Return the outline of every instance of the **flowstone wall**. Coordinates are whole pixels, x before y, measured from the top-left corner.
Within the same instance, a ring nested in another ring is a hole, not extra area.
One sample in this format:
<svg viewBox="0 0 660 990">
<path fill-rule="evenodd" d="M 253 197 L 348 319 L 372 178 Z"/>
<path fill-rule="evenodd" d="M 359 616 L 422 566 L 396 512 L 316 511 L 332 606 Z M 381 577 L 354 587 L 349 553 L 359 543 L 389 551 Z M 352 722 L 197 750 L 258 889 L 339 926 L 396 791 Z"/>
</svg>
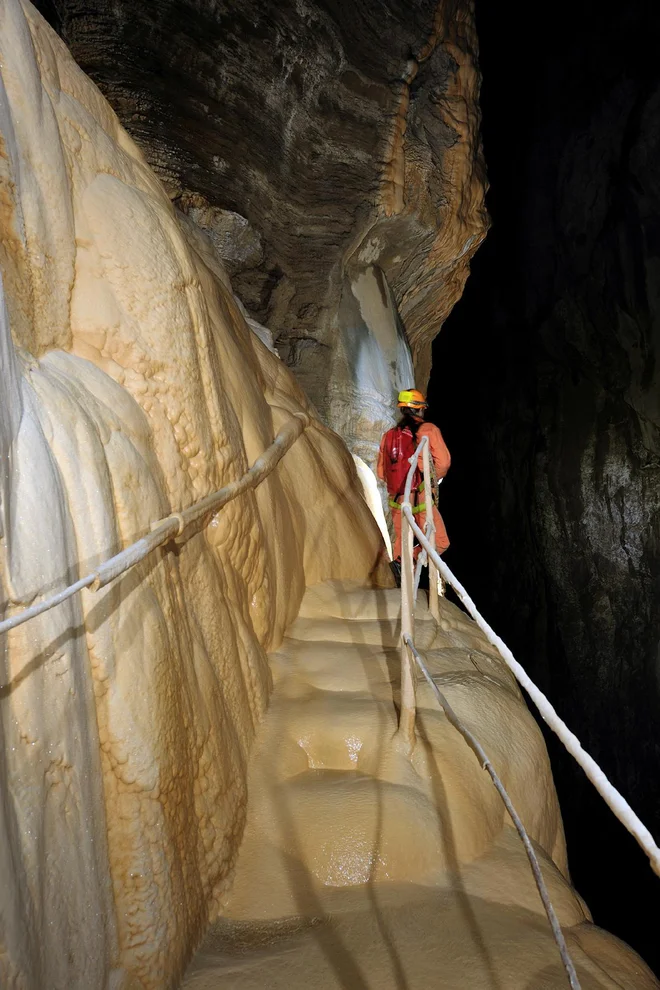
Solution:
<svg viewBox="0 0 660 990">
<path fill-rule="evenodd" d="M 297 610 L 305 586 L 328 577 L 377 578 L 383 546 L 346 448 L 313 416 L 312 426 L 258 490 L 241 496 L 181 545 L 168 545 L 96 596 L 86 592 L 6 636 L 0 670 L 0 984 L 4 989 L 39 990 L 172 986 L 229 881 L 244 822 L 246 757 L 253 732 L 267 702 L 270 678 L 264 651 L 277 645 Z M 310 407 L 288 371 L 247 326 L 206 241 L 179 220 L 166 193 L 98 90 L 28 0 L 5 0 L 0 9 L 0 264 L 4 285 L 1 331 L 0 454 L 2 611 L 7 615 L 64 586 L 149 530 L 151 523 L 241 476 L 291 414 Z"/>
</svg>

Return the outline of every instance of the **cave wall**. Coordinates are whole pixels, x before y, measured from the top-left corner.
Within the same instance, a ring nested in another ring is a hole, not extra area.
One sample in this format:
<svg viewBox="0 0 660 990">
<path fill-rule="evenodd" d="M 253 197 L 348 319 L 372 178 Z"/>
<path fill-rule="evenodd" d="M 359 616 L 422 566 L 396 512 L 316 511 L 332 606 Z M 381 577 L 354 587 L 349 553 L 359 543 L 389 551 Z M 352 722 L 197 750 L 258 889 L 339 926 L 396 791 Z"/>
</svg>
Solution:
<svg viewBox="0 0 660 990">
<path fill-rule="evenodd" d="M 199 230 L 181 222 L 165 191 L 103 97 L 28 0 L 7 0 L 0 7 L 0 373 L 0 596 L 3 618 L 64 587 L 149 531 L 152 524 L 241 476 L 295 413 L 309 414 L 312 424 L 262 485 L 232 501 L 208 523 L 169 544 L 96 594 L 86 591 L 3 636 L 0 676 L 0 986 L 11 990 L 172 987 L 229 884 L 245 818 L 247 754 L 271 687 L 266 651 L 276 646 L 297 612 L 305 587 L 329 577 L 377 580 L 383 551 L 379 531 L 361 494 L 352 458 L 341 441 L 316 418 L 292 375 L 247 326 L 210 245 Z"/>
<path fill-rule="evenodd" d="M 476 6 L 484 80 L 484 145 L 493 190 L 488 202 L 494 226 L 475 263 L 464 301 L 435 347 L 437 412 L 453 454 L 453 474 L 443 492 L 457 570 L 475 587 L 478 600 L 587 747 L 656 835 L 660 834 L 660 790 L 657 786 L 660 619 L 660 381 L 659 153 L 660 77 L 657 67 L 660 21 L 656 7 L 640 2 L 607 11 L 587 0 L 540 11 L 538 27 L 522 5 L 510 4 L 502 18 L 485 3 Z M 632 841 L 592 794 L 581 773 L 551 743 L 576 882 L 599 919 L 635 945 L 657 967 L 660 960 L 645 896 L 658 900 L 657 882 Z M 520 92 L 514 133 L 508 126 L 511 92 Z M 527 46 L 521 50 L 510 28 L 518 19 L 525 27 Z M 552 26 L 565 20 L 571 29 L 557 35 Z M 601 864 L 617 850 L 606 871 Z M 442 374 L 451 365 L 453 381 Z"/>
<path fill-rule="evenodd" d="M 392 423 L 392 401 L 398 382 L 393 372 L 369 405 L 363 397 L 359 431 L 346 429 L 357 398 L 371 392 L 372 382 L 345 361 L 344 339 L 362 332 L 346 304 L 349 287 L 375 267 L 400 316 L 420 387 L 425 388 L 430 369 L 431 342 L 462 291 L 471 257 L 485 234 L 484 171 L 480 147 L 476 43 L 471 0 L 377 0 L 263 3 L 259 0 L 155 0 L 139 5 L 123 0 L 106 5 L 83 0 L 41 0 L 40 7 L 60 32 L 79 64 L 97 83 L 179 206 L 209 233 L 250 316 L 272 330 L 279 352 L 327 423 L 343 434 L 356 452 L 373 463 L 382 429 Z"/>
</svg>

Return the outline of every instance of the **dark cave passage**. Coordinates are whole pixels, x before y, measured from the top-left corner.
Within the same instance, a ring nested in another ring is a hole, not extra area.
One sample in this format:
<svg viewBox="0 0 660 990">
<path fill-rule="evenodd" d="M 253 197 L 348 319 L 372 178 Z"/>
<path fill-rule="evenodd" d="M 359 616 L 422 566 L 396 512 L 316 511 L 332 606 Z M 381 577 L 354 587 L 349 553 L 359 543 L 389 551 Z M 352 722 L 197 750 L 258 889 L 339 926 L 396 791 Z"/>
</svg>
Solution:
<svg viewBox="0 0 660 990">
<path fill-rule="evenodd" d="M 483 139 L 491 189 L 487 200 L 493 228 L 476 254 L 464 294 L 434 343 L 430 418 L 441 426 L 454 460 L 439 497 L 452 544 L 446 560 L 575 733 L 658 839 L 660 835 L 660 736 L 660 372 L 660 3 L 635 0 L 611 8 L 595 0 L 560 0 L 552 5 L 476 0 L 482 85 Z M 38 5 L 107 97 L 182 211 L 210 232 L 238 295 L 252 316 L 272 331 L 281 355 L 321 411 L 339 344 L 345 263 L 370 221 L 391 111 L 392 85 L 434 20 L 436 0 L 265 4 L 244 0 L 238 17 L 231 1 L 166 0 L 135 6 L 124 0 L 104 5 L 82 0 L 36 0 Z M 660 887 L 645 858 L 553 737 L 547 737 L 566 829 L 573 881 L 601 925 L 626 940 L 660 973 L 654 908 Z M 435 110 L 456 65 L 440 44 L 411 88 L 408 161 L 428 161 L 434 207 L 452 197 L 446 159 L 457 137 Z M 428 256 L 415 253 L 436 234 L 443 212 L 424 209 L 406 225 L 378 228 L 384 246 L 378 262 L 401 299 L 422 280 Z M 298 15 L 307 5 L 316 11 L 308 25 Z M 353 68 L 338 79 L 336 67 L 346 59 Z M 433 284 L 440 300 L 447 288 L 439 277 Z"/>
<path fill-rule="evenodd" d="M 532 11 L 526 5 L 478 3 L 484 145 L 491 186 L 488 203 L 494 226 L 475 259 L 463 298 L 435 341 L 430 416 L 441 426 L 453 456 L 453 468 L 441 491 L 441 506 L 452 542 L 446 558 L 487 616 L 656 837 L 660 834 L 659 740 L 658 735 L 660 616 L 660 397 L 657 360 L 660 347 L 660 143 L 660 14 L 657 5 L 635 2 L 610 10 L 586 0 Z M 548 738 L 566 830 L 573 880 L 593 911 L 595 921 L 632 944 L 657 972 L 660 968 L 655 917 L 660 886 L 646 859 L 559 744 Z"/>
</svg>

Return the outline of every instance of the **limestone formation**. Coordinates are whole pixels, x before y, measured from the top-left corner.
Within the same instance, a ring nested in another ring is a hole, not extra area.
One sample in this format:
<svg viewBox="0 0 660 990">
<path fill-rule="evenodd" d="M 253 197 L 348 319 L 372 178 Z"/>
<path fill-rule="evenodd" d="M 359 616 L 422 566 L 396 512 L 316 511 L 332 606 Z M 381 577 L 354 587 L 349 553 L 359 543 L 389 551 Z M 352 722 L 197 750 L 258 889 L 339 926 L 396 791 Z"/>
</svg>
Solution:
<svg viewBox="0 0 660 990">
<path fill-rule="evenodd" d="M 11 614 L 67 584 L 151 529 L 151 525 L 244 474 L 288 418 L 304 410 L 312 424 L 264 484 L 227 505 L 205 526 L 184 534 L 96 594 L 87 591 L 9 633 L 3 644 L 0 701 L 0 983 L 9 990 L 167 990 L 175 987 L 209 923 L 221 915 L 254 922 L 254 889 L 241 871 L 254 846 L 273 875 L 273 906 L 263 905 L 259 937 L 273 943 L 273 928 L 318 925 L 322 958 L 308 939 L 296 959 L 326 987 L 328 964 L 345 981 L 356 974 L 342 942 L 368 943 L 384 925 L 395 930 L 389 945 L 417 954 L 411 930 L 434 917 L 445 933 L 447 952 L 425 958 L 425 984 L 441 961 L 446 985 L 471 990 L 492 970 L 523 990 L 559 990 L 564 980 L 526 869 L 485 775 L 421 692 L 420 741 L 411 764 L 388 744 L 396 722 L 397 687 L 391 652 L 397 641 L 397 596 L 372 590 L 389 582 L 383 543 L 346 446 L 319 421 L 258 321 L 248 326 L 212 239 L 242 223 L 196 202 L 182 216 L 111 109 L 28 0 L 5 0 L 0 7 L 0 266 L 3 288 L 0 310 L 0 566 L 3 614 Z M 420 614 L 419 646 L 448 654 L 431 658 L 458 708 L 491 747 L 540 851 L 587 990 L 605 990 L 628 980 L 641 990 L 658 987 L 633 953 L 587 923 L 586 911 L 568 884 L 562 827 L 544 745 L 516 687 L 465 616 L 446 605 L 440 627 Z M 389 368 L 407 359 L 395 307 L 396 277 L 381 282 L 382 259 L 369 256 L 343 277 Z M 406 104 L 438 46 L 432 39 L 408 69 L 378 202 L 387 222 L 413 223 L 402 202 Z M 235 888 L 231 887 L 246 818 L 248 757 L 255 731 L 265 714 L 273 675 L 278 687 L 253 768 L 272 773 L 253 801 Z M 281 785 L 309 813 L 299 855 L 283 822 L 268 819 L 269 787 Z M 468 31 L 463 5 L 440 4 L 448 39 Z M 419 262 L 426 299 L 409 296 L 411 320 L 434 297 L 428 250 Z M 286 885 L 305 876 L 322 907 L 293 905 Z M 384 963 L 401 987 L 394 955 L 375 958 L 370 977 L 379 986 Z M 346 597 L 328 579 L 351 579 L 371 590 Z M 351 806 L 359 773 L 357 813 L 338 827 L 331 815 Z M 385 844 L 377 859 L 368 855 L 372 832 L 381 826 Z M 261 241 L 246 233 L 244 255 L 256 258 Z M 473 87 L 476 76 L 459 68 L 452 78 Z M 336 908 L 341 917 L 334 935 L 325 915 Z M 290 980 L 281 956 L 275 980 Z M 372 903 L 372 871 L 381 888 Z M 289 628 L 290 640 L 269 664 Z M 292 222 L 279 218 L 294 243 Z M 364 374 L 383 370 L 369 359 Z M 344 775 L 333 795 L 333 772 Z"/>
<path fill-rule="evenodd" d="M 352 2 L 233 0 L 155 0 L 138 5 L 128 0 L 93 6 L 85 0 L 39 0 L 81 65 L 94 79 L 169 190 L 176 204 L 207 231 L 228 267 L 235 290 L 252 318 L 272 331 L 280 353 L 323 418 L 346 439 L 351 450 L 373 467 L 381 433 L 392 424 L 392 395 L 399 387 L 425 387 L 430 370 L 430 345 L 462 291 L 471 258 L 486 232 L 485 175 L 480 146 L 476 41 L 471 0 L 356 0 Z M 364 305 L 367 292 L 383 303 Z"/>
<path fill-rule="evenodd" d="M 247 750 L 268 697 L 270 679 L 266 655 L 295 616 L 305 585 L 328 576 L 372 575 L 383 549 L 377 526 L 361 496 L 352 459 L 338 439 L 316 420 L 267 482 L 224 508 L 206 529 L 154 556 L 94 597 L 87 592 L 9 634 L 0 677 L 0 985 L 11 990 L 118 990 L 128 973 L 140 987 L 171 987 L 229 881 L 243 825 Z M 1 260 L 6 305 L 1 326 L 2 381 L 0 422 L 3 611 L 9 614 L 74 580 L 150 529 L 151 524 L 240 476 L 292 414 L 309 406 L 285 366 L 250 332 L 229 290 L 202 260 L 202 247 L 181 224 L 165 192 L 105 101 L 30 3 L 10 0 L 0 6 Z"/>
<path fill-rule="evenodd" d="M 282 647 L 270 659 L 275 683 L 271 706 L 256 741 L 250 767 L 248 820 L 234 885 L 184 980 L 184 990 L 337 988 L 380 990 L 429 987 L 455 990 L 563 990 L 569 985 L 520 841 L 489 778 L 471 750 L 441 712 L 426 683 L 418 685 L 417 739 L 411 763 L 397 745 L 399 593 L 335 583 L 310 589 Z M 480 740 L 502 778 L 536 848 L 548 888 L 584 990 L 657 990 L 658 982 L 630 949 L 592 924 L 588 910 L 569 883 L 561 819 L 543 738 L 504 662 L 465 614 L 442 598 L 439 627 L 421 602 L 416 612 L 415 635 L 434 677 L 456 712 Z"/>
</svg>

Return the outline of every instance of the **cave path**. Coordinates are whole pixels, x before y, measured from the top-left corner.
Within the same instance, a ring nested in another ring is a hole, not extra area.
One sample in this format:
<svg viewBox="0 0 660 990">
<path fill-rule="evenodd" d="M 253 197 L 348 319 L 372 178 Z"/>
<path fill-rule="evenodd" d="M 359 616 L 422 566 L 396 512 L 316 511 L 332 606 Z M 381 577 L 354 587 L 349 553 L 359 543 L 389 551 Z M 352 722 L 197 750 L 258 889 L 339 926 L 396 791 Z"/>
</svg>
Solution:
<svg viewBox="0 0 660 990">
<path fill-rule="evenodd" d="M 426 684 L 418 683 L 418 738 L 412 763 L 395 742 L 399 693 L 400 592 L 331 582 L 310 588 L 281 648 L 270 656 L 274 687 L 268 712 L 259 729 L 250 759 L 247 822 L 231 889 L 183 981 L 186 990 L 341 988 L 354 990 L 410 990 L 429 987 L 458 990 L 561 990 L 567 983 L 521 845 L 499 809 L 494 831 L 485 824 L 493 809 L 480 806 L 483 771 L 439 710 Z M 424 650 L 432 675 L 463 712 L 465 697 L 478 697 L 471 716 L 481 720 L 498 717 L 498 702 L 484 706 L 483 697 L 500 698 L 529 717 L 512 676 L 471 619 L 445 599 L 440 599 L 440 623 L 435 623 L 421 595 L 415 614 L 415 642 Z M 582 949 L 579 932 L 611 938 L 588 924 L 581 904 L 552 858 L 540 849 L 546 877 L 585 990 L 618 987 Z M 533 792 L 539 781 L 523 781 Z"/>
</svg>

